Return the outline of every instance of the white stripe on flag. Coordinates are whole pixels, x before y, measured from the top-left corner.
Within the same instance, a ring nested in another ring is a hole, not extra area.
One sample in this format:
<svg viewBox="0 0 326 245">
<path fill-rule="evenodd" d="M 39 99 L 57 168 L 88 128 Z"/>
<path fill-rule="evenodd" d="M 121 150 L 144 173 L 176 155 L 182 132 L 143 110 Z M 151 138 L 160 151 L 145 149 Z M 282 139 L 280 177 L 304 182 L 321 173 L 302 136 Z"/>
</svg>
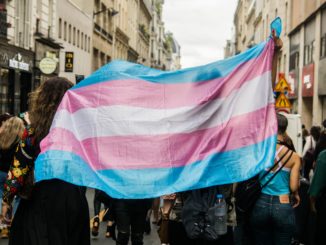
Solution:
<svg viewBox="0 0 326 245">
<path fill-rule="evenodd" d="M 245 114 L 259 109 L 265 107 L 269 104 L 274 102 L 271 85 L 271 72 L 269 71 L 247 82 L 237 90 L 233 91 L 228 97 L 211 101 L 205 104 L 199 106 L 183 107 L 175 109 L 153 109 L 125 106 L 106 106 L 95 108 L 82 109 L 72 114 L 65 110 L 57 111 L 52 127 L 53 128 L 57 127 L 66 129 L 70 131 L 76 136 L 78 140 L 83 140 L 89 138 L 107 136 L 148 135 L 154 135 L 193 132 L 198 130 L 217 126 L 229 121 L 232 117 Z"/>
</svg>

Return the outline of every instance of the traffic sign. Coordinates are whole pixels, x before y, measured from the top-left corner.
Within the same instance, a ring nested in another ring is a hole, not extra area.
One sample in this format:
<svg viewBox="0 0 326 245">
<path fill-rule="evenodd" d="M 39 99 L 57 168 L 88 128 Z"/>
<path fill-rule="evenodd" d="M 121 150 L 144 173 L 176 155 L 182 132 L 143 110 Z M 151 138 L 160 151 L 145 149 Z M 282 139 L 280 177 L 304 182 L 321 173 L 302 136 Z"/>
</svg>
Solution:
<svg viewBox="0 0 326 245">
<path fill-rule="evenodd" d="M 291 90 L 290 86 L 285 78 L 285 77 L 284 73 L 279 73 L 279 81 L 276 85 L 274 89 L 275 92 L 278 92 L 291 91 Z"/>
<path fill-rule="evenodd" d="M 281 93 L 277 99 L 276 102 L 276 108 L 290 108 L 288 109 L 292 108 L 292 106 L 290 102 L 287 97 L 286 97 L 284 93 Z"/>
</svg>

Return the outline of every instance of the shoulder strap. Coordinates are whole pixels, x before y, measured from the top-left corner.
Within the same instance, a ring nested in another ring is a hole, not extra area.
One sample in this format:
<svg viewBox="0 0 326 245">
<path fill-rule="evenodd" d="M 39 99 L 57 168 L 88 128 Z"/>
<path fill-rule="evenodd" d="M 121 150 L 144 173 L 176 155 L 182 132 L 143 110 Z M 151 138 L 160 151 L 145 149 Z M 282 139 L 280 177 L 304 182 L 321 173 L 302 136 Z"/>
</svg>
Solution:
<svg viewBox="0 0 326 245">
<path fill-rule="evenodd" d="M 273 175 L 262 187 L 263 188 L 269 184 L 275 177 L 283 168 L 291 158 L 293 154 L 293 151 L 291 151 L 290 155 L 283 164 Z M 287 155 L 288 151 L 284 154 L 284 156 Z"/>
<path fill-rule="evenodd" d="M 274 168 L 281 162 L 288 153 L 290 150 L 291 149 L 287 149 L 286 153 L 284 153 L 284 155 L 279 159 L 278 160 L 267 172 L 266 170 L 266 173 L 261 177 L 259 178 L 261 179 L 265 178 L 272 170 Z"/>
<path fill-rule="evenodd" d="M 282 144 L 276 152 L 275 156 L 279 157 L 278 156 L 278 155 L 282 150 L 285 146 L 283 145 Z"/>
</svg>

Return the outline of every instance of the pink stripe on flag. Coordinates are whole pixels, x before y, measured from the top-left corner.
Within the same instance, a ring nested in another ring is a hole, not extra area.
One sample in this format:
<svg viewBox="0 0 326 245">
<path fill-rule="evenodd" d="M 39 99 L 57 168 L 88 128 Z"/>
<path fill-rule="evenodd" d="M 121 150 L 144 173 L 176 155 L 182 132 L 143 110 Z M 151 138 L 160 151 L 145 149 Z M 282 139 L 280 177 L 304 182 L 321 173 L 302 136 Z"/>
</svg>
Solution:
<svg viewBox="0 0 326 245">
<path fill-rule="evenodd" d="M 59 150 L 73 152 L 77 154 L 90 164 L 92 168 L 96 170 L 111 169 L 132 169 L 155 168 L 163 168 L 184 166 L 205 158 L 212 154 L 222 152 L 228 151 L 247 146 L 260 142 L 277 133 L 276 126 L 274 104 L 271 104 L 266 107 L 244 115 L 233 117 L 231 120 L 216 127 L 189 133 L 167 135 L 141 136 L 120 136 L 93 138 L 86 139 L 82 141 L 78 141 L 70 131 L 60 128 L 54 128 L 41 144 L 42 152 L 49 150 Z"/>
<path fill-rule="evenodd" d="M 240 88 L 244 83 L 253 79 L 271 70 L 271 63 L 272 56 L 268 52 L 268 47 L 266 47 L 262 54 L 257 58 L 240 65 L 227 76 L 203 82 L 193 83 L 171 84 L 162 84 L 154 83 L 143 80 L 117 80 L 100 83 L 68 91 L 58 110 L 67 110 L 72 113 L 80 109 L 91 108 L 95 108 L 101 106 L 124 105 L 147 108 L 160 109 L 176 108 L 186 106 L 200 105 L 215 99 L 227 97 L 233 91 Z M 260 65 L 255 68 L 251 67 L 258 64 L 265 64 Z M 270 59 L 270 61 L 265 61 L 265 59 Z M 224 85 L 227 81 L 227 86 Z"/>
</svg>

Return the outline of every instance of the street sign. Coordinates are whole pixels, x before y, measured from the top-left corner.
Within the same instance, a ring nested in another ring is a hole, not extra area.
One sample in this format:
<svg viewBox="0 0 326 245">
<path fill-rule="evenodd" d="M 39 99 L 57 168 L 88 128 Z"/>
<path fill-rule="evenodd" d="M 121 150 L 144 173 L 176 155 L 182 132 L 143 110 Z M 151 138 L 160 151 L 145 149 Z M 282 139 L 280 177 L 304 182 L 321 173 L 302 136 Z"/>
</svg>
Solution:
<svg viewBox="0 0 326 245">
<path fill-rule="evenodd" d="M 287 97 L 286 97 L 284 93 L 281 93 L 277 99 L 276 102 L 276 108 L 290 108 L 288 109 L 292 108 L 292 106 L 290 102 Z"/>
<path fill-rule="evenodd" d="M 57 66 L 57 62 L 51 58 L 44 58 L 40 61 L 39 66 L 40 70 L 45 74 L 51 74 L 55 71 Z"/>
<path fill-rule="evenodd" d="M 279 81 L 276 85 L 274 89 L 275 92 L 278 92 L 291 91 L 291 89 L 286 79 L 285 80 L 285 76 L 284 73 L 279 73 Z"/>
<path fill-rule="evenodd" d="M 73 52 L 65 52 L 65 72 L 73 72 L 74 54 Z"/>
</svg>

